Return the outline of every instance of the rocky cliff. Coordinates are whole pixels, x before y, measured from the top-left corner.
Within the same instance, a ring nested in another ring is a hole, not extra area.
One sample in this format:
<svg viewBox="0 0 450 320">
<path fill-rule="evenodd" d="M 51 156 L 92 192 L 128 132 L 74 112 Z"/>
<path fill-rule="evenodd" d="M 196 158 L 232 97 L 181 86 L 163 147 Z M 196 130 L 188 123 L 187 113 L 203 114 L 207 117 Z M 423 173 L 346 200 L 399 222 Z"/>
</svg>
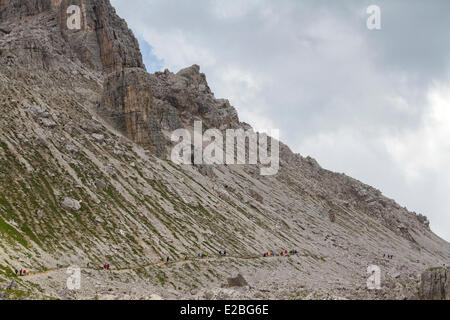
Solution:
<svg viewBox="0 0 450 320">
<path fill-rule="evenodd" d="M 199 67 L 195 65 L 174 73 L 168 70 L 150 75 L 144 68 L 136 39 L 107 0 L 37 0 L 33 1 L 1 0 L 0 6 L 0 238 L 0 295 L 11 299 L 28 295 L 32 297 L 83 298 L 257 298 L 359 298 L 396 299 L 417 297 L 421 271 L 446 263 L 450 258 L 450 245 L 432 232 L 425 216 L 410 212 L 375 189 L 345 175 L 324 170 L 314 159 L 293 153 L 285 144 L 280 144 L 280 170 L 276 176 L 261 176 L 256 165 L 177 165 L 166 158 L 171 147 L 169 133 L 180 127 L 192 129 L 193 120 L 202 120 L 206 127 L 219 129 L 238 128 L 251 129 L 248 124 L 240 122 L 235 108 L 226 100 L 215 97 Z M 83 270 L 83 287 L 77 291 L 67 291 L 67 266 L 85 266 Z M 377 264 L 382 272 L 382 291 L 367 290 L 367 266 Z M 82 14 L 81 29 L 67 29 L 68 4 L 79 4 Z M 248 286 L 227 289 L 227 280 L 240 274 Z M 295 249 L 298 254 L 263 258 L 263 252 Z M 22 268 L 32 271 L 30 277 L 14 278 L 13 270 Z M 92 272 L 105 263 L 111 264 L 111 273 Z M 11 284 L 11 277 L 16 279 L 14 290 L 1 290 Z M 228 251 L 227 256 L 219 255 L 218 250 Z M 208 257 L 200 259 L 198 253 L 205 253 Z"/>
</svg>

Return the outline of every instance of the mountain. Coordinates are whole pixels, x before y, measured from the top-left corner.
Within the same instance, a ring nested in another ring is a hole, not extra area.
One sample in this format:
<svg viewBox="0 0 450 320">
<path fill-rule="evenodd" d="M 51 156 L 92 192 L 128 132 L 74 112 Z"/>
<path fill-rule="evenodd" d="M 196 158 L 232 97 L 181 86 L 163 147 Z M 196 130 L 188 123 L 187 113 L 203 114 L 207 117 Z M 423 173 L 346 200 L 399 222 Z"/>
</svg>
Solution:
<svg viewBox="0 0 450 320">
<path fill-rule="evenodd" d="M 375 189 L 348 176 L 323 169 L 314 159 L 296 154 L 281 142 L 279 170 L 276 175 L 260 175 L 261 165 L 179 165 L 169 160 L 172 148 L 171 132 L 182 127 L 192 132 L 195 121 L 202 121 L 204 128 L 251 130 L 250 125 L 240 122 L 236 109 L 227 100 L 215 98 L 197 64 L 172 74 L 169 70 L 152 74 L 146 72 L 137 41 L 124 20 L 118 17 L 108 0 L 0 0 L 0 239 L 0 298 L 115 299 L 200 298 L 211 299 L 322 299 L 385 299 L 416 298 L 422 291 L 435 296 L 436 290 L 419 290 L 422 272 L 449 262 L 450 244 L 433 233 L 425 216 L 408 211 Z M 382 290 L 367 290 L 368 265 L 380 266 Z M 68 266 L 81 266 L 81 289 L 67 290 Z M 67 9 L 77 4 L 81 15 L 80 30 L 67 28 L 72 12 Z M 262 257 L 269 250 L 297 250 L 297 255 Z M 15 278 L 14 271 L 23 268 L 31 272 L 29 276 Z M 111 264 L 111 270 L 102 270 L 103 264 Z M 226 257 L 217 253 L 226 249 Z M 393 255 L 392 260 L 382 256 Z"/>
</svg>

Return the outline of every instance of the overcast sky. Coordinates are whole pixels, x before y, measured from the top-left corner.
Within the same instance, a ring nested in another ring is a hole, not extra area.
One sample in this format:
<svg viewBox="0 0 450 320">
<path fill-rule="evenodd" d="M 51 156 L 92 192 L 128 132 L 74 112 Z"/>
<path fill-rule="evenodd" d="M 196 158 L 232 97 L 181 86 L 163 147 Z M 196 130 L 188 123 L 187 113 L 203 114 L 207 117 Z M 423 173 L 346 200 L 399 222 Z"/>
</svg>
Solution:
<svg viewBox="0 0 450 320">
<path fill-rule="evenodd" d="M 350 0 L 346 1 L 250 0 L 111 0 L 119 15 L 124 18 L 139 40 L 147 69 L 152 72 L 168 69 L 175 72 L 194 63 L 200 66 L 217 98 L 227 98 L 237 109 L 241 119 L 261 131 L 276 128 L 281 129 L 281 140 L 289 145 L 294 152 L 315 157 L 324 168 L 347 174 L 375 187 L 409 209 L 429 216 L 433 231 L 450 241 L 450 1 L 393 0 L 381 1 Z M 373 3 L 381 8 L 381 30 L 369 30 L 366 24 L 369 14 L 365 11 Z"/>
</svg>

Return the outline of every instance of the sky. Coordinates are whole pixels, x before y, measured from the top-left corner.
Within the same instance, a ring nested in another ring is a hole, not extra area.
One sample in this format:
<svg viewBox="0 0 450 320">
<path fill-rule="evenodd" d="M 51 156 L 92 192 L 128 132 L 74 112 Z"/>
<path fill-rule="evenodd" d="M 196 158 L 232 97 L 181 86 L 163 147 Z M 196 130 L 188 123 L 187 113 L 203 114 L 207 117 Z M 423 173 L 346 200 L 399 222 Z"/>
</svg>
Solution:
<svg viewBox="0 0 450 320">
<path fill-rule="evenodd" d="M 111 0 L 119 15 L 124 18 L 139 40 L 145 63 L 149 72 L 161 71 L 167 68 L 174 72 L 193 64 L 200 65 L 216 98 L 227 98 L 236 108 L 241 119 L 260 131 L 280 128 L 281 140 L 303 156 L 312 156 L 326 169 L 347 174 L 379 189 L 386 195 L 412 211 L 424 214 L 430 219 L 432 230 L 450 242 L 450 93 L 450 1 L 392 0 L 352 0 L 334 1 L 310 0 Z M 369 30 L 367 9 L 371 4 L 380 7 L 380 29 Z"/>
</svg>

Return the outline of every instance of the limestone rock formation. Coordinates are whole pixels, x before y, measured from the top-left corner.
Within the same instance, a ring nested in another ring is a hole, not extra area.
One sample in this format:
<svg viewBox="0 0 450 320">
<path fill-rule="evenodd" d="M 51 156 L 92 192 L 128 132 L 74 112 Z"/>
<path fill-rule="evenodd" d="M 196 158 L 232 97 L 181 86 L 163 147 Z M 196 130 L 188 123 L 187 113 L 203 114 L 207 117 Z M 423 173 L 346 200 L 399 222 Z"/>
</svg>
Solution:
<svg viewBox="0 0 450 320">
<path fill-rule="evenodd" d="M 27 65 L 33 68 L 56 69 L 64 69 L 69 72 L 76 72 L 77 68 L 72 65 L 64 66 L 62 55 L 70 59 L 74 64 L 81 63 L 94 70 L 108 73 L 121 70 L 129 67 L 144 67 L 138 43 L 124 21 L 118 17 L 108 0 L 5 0 L 0 5 L 0 29 L 8 31 L 0 34 L 0 57 Z M 77 5 L 81 10 L 81 29 L 72 30 L 67 27 L 69 17 L 72 13 L 67 9 L 72 5 Z"/>
</svg>

